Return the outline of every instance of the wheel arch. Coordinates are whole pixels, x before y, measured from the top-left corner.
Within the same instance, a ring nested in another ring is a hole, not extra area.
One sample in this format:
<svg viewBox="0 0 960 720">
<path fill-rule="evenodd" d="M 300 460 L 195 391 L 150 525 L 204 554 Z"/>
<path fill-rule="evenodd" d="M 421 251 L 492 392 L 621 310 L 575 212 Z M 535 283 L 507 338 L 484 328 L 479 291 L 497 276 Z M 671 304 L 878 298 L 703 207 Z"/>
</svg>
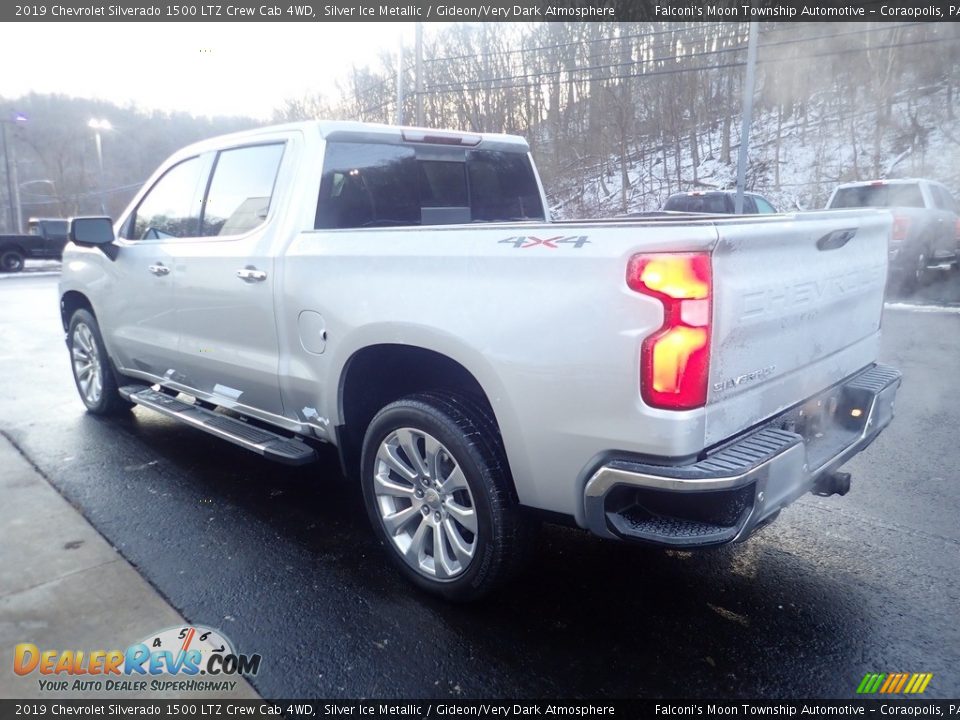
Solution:
<svg viewBox="0 0 960 720">
<path fill-rule="evenodd" d="M 387 404 L 408 395 L 428 391 L 450 391 L 470 397 L 487 411 L 500 434 L 501 424 L 488 394 L 474 372 L 457 360 L 443 353 L 420 346 L 394 343 L 377 343 L 357 349 L 343 365 L 338 385 L 337 407 L 340 424 L 337 428 L 338 449 L 345 476 L 354 477 L 358 474 L 363 440 L 366 430 L 376 413 Z M 516 497 L 516 487 L 511 487 L 512 491 Z"/>
<path fill-rule="evenodd" d="M 86 309 L 96 318 L 97 316 L 89 299 L 81 292 L 74 290 L 70 290 L 63 293 L 60 300 L 60 308 L 61 320 L 64 331 L 69 330 L 70 319 L 75 312 L 79 309 Z"/>
</svg>

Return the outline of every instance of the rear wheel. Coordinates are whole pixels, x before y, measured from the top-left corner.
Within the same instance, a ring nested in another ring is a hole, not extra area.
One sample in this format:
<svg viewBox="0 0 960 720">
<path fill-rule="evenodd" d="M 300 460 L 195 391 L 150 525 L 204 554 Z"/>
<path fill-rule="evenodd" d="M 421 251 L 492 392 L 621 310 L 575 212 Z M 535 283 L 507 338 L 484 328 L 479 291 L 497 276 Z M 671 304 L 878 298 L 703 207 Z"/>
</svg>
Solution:
<svg viewBox="0 0 960 720">
<path fill-rule="evenodd" d="M 490 429 L 496 427 L 488 412 L 465 398 L 437 393 L 425 393 L 407 397 L 384 407 L 372 421 L 364 439 L 361 474 L 364 499 L 374 530 L 403 574 L 421 588 L 452 600 L 473 600 L 489 592 L 518 569 L 531 543 L 532 524 L 521 512 L 512 495 L 509 474 L 499 435 Z"/>
<path fill-rule="evenodd" d="M 906 293 L 910 293 L 914 292 L 926 283 L 929 271 L 927 267 L 928 261 L 928 256 L 925 249 L 920 249 L 912 264 L 908 265 L 905 269 L 903 284 L 903 289 Z"/>
<path fill-rule="evenodd" d="M 13 249 L 7 249 L 0 252 L 0 271 L 4 272 L 15 273 L 23 270 L 25 261 L 24 256 L 19 250 Z"/>
<path fill-rule="evenodd" d="M 81 399 L 89 412 L 100 415 L 118 414 L 129 409 L 133 405 L 119 394 L 117 380 L 105 348 L 96 319 L 88 310 L 79 309 L 72 315 L 68 329 L 67 342 L 74 379 Z"/>
</svg>

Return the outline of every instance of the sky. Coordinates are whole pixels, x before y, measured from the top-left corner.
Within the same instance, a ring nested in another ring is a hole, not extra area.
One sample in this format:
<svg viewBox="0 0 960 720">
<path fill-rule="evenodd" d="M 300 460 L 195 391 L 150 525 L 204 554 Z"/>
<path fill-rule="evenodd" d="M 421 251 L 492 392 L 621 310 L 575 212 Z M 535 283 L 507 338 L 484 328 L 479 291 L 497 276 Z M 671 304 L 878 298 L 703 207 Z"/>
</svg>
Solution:
<svg viewBox="0 0 960 720">
<path fill-rule="evenodd" d="M 0 68 L 19 68 L 19 72 L 0 73 L 0 97 L 13 98 L 31 92 L 60 94 L 101 99 L 151 110 L 182 111 L 197 115 L 243 115 L 266 120 L 286 99 L 316 93 L 333 94 L 336 82 L 353 64 L 378 66 L 381 51 L 394 55 L 403 36 L 406 52 L 413 52 L 414 23 L 307 23 L 207 22 L 157 23 L 78 23 L 22 23 L 7 25 L 0 51 Z"/>
</svg>

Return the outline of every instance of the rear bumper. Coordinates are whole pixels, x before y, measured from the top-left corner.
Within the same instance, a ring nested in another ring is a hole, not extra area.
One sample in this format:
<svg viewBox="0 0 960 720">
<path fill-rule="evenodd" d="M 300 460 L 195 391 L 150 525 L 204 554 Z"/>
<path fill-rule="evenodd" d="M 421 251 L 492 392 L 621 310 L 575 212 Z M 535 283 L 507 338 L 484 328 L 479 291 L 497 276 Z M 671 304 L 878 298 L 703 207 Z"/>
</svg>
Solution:
<svg viewBox="0 0 960 720">
<path fill-rule="evenodd" d="M 588 528 L 597 535 L 675 547 L 704 547 L 746 539 L 755 530 L 774 519 L 781 509 L 809 491 L 857 453 L 866 448 L 892 420 L 895 396 L 902 380 L 898 370 L 876 364 L 775 417 L 741 437 L 715 448 L 703 459 L 691 465 L 673 466 L 650 464 L 626 458 L 610 460 L 593 472 L 584 489 L 585 512 Z"/>
</svg>

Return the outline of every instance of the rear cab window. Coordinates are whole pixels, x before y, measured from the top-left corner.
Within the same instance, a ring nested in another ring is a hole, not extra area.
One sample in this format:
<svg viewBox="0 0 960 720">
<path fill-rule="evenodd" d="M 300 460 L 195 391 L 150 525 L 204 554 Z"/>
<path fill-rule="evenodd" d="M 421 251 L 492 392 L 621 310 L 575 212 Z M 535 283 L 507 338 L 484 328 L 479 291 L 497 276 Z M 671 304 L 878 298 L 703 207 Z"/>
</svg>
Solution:
<svg viewBox="0 0 960 720">
<path fill-rule="evenodd" d="M 663 210 L 670 211 L 717 214 L 732 213 L 732 207 L 728 207 L 726 193 L 691 194 L 685 194 L 671 196 L 664 205 Z"/>
<path fill-rule="evenodd" d="M 315 225 L 319 229 L 335 229 L 416 225 L 433 225 L 545 219 L 538 186 L 527 153 L 521 152 L 392 144 L 329 141 L 326 147 Z"/>
<path fill-rule="evenodd" d="M 918 183 L 898 183 L 896 184 L 883 184 L 856 186 L 841 188 L 837 190 L 830 205 L 830 209 L 847 208 L 874 207 L 878 208 L 897 207 L 906 207 L 921 208 L 925 207 L 922 193 Z"/>
</svg>

